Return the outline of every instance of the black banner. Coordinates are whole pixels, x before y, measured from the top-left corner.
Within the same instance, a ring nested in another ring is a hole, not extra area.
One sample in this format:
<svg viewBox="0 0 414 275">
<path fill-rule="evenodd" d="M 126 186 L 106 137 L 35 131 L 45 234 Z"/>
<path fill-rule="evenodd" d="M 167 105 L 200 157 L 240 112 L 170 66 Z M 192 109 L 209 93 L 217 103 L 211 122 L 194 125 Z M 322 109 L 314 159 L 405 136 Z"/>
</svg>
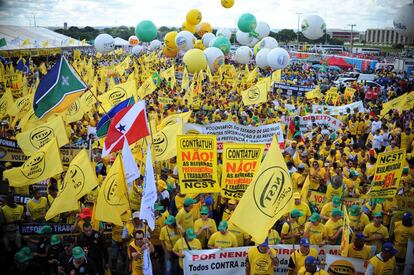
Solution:
<svg viewBox="0 0 414 275">
<path fill-rule="evenodd" d="M 21 235 L 30 235 L 37 234 L 37 232 L 41 230 L 42 227 L 47 225 L 51 226 L 52 230 L 52 234 L 70 234 L 72 233 L 71 228 L 72 228 L 72 224 L 68 224 L 48 223 L 24 223 L 20 225 L 19 226 L 19 231 Z M 112 230 L 112 226 L 107 224 L 105 224 L 104 232 L 108 232 Z"/>
<path fill-rule="evenodd" d="M 314 89 L 314 87 L 310 86 L 291 85 L 291 84 L 284 83 L 280 83 L 274 82 L 273 87 L 273 92 L 276 92 L 277 89 L 281 89 L 282 91 L 281 95 L 287 96 L 304 97 L 306 92 Z"/>
</svg>

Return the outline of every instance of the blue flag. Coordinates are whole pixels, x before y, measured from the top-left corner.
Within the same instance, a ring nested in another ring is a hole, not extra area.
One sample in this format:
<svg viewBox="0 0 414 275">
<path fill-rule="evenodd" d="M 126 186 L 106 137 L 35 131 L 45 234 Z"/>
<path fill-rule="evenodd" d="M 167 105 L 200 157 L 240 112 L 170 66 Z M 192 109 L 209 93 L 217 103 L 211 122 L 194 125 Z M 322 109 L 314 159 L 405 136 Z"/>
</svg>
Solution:
<svg viewBox="0 0 414 275">
<path fill-rule="evenodd" d="M 65 111 L 84 91 L 87 87 L 70 65 L 64 56 L 62 56 L 59 61 L 55 64 L 41 80 L 34 95 L 33 108 L 37 117 L 40 118 L 52 113 L 59 113 Z"/>
<path fill-rule="evenodd" d="M 101 138 L 107 134 L 109 126 L 113 117 L 121 110 L 125 108 L 134 104 L 135 102 L 133 97 L 131 97 L 121 102 L 112 108 L 111 108 L 109 112 L 103 116 L 99 122 L 98 121 L 96 132 L 97 136 Z"/>
<path fill-rule="evenodd" d="M 29 64 L 29 62 L 21 58 L 17 63 L 16 68 L 16 70 L 18 70 L 26 74 L 30 73 L 30 69 L 29 65 L 25 65 L 28 64 Z"/>
</svg>

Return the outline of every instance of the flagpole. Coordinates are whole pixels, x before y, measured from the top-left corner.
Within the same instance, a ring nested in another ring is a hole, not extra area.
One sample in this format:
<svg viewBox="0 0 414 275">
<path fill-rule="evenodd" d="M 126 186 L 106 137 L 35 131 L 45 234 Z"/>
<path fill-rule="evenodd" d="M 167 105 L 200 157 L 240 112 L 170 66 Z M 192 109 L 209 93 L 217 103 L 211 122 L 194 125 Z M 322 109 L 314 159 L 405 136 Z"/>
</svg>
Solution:
<svg viewBox="0 0 414 275">
<path fill-rule="evenodd" d="M 92 91 L 89 86 L 88 86 L 86 90 L 85 89 L 85 93 L 88 91 L 90 91 L 92 95 L 96 100 L 99 104 L 99 105 L 106 115 L 108 115 L 107 111 L 105 110 L 102 104 L 95 95 Z"/>
</svg>

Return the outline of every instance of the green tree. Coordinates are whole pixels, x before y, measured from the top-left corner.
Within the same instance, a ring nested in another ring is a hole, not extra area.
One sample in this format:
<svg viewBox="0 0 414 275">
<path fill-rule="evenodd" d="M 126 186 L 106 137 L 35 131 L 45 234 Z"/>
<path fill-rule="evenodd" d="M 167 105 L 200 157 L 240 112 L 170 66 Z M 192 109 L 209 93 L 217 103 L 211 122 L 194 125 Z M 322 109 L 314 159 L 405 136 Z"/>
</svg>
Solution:
<svg viewBox="0 0 414 275">
<path fill-rule="evenodd" d="M 274 38 L 280 42 L 288 43 L 292 41 L 296 40 L 297 35 L 296 34 L 292 29 L 283 29 L 276 33 Z"/>
</svg>

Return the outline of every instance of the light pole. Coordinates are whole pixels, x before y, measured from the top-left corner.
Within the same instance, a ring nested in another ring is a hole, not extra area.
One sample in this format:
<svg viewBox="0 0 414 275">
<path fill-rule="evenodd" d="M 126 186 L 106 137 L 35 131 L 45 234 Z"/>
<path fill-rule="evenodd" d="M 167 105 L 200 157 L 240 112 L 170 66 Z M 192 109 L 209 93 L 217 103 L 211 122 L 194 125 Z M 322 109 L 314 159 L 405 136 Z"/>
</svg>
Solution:
<svg viewBox="0 0 414 275">
<path fill-rule="evenodd" d="M 298 13 L 296 13 L 298 17 L 297 28 L 297 51 L 299 51 L 299 35 L 300 19 L 300 15 L 304 14 L 302 13 L 296 12 Z"/>
<path fill-rule="evenodd" d="M 351 27 L 351 35 L 350 48 L 351 56 L 353 53 L 353 28 L 354 26 L 355 28 L 356 24 L 349 24 L 347 25 Z"/>
</svg>

